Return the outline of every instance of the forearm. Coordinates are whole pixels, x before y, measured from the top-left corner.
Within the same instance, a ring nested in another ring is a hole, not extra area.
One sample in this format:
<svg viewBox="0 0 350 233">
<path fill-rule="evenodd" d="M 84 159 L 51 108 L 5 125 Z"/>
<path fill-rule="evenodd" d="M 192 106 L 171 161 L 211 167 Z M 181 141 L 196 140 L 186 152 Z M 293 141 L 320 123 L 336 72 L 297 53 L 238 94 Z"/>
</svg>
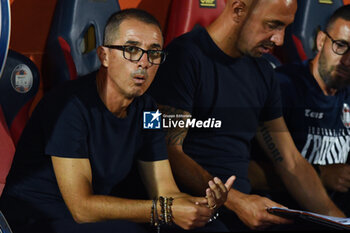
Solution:
<svg viewBox="0 0 350 233">
<path fill-rule="evenodd" d="M 166 142 L 169 156 L 169 160 L 171 164 L 172 171 L 174 175 L 176 182 L 179 186 L 182 191 L 189 193 L 193 195 L 200 196 L 205 195 L 205 191 L 208 186 L 208 181 L 213 178 L 208 172 L 186 154 L 184 153 L 183 148 L 183 143 L 186 137 L 188 132 L 188 128 L 171 128 L 167 129 L 166 138 Z M 187 116 L 191 115 L 189 112 L 171 107 L 170 106 L 160 105 L 159 107 L 163 113 L 171 115 L 178 115 Z M 181 119 L 186 120 L 186 117 Z"/>
<path fill-rule="evenodd" d="M 75 207 L 71 209 L 71 212 L 75 221 L 79 223 L 83 223 L 96 222 L 110 220 L 126 220 L 134 222 L 145 223 L 150 222 L 151 218 L 152 200 L 139 200 L 120 198 L 111 196 L 101 195 L 92 195 L 82 199 Z M 191 200 L 191 196 L 178 192 L 180 193 L 174 193 L 174 195 L 164 195 L 164 197 L 170 197 L 174 198 L 174 206 L 178 206 L 177 203 L 180 199 L 187 199 Z M 156 211 L 160 219 L 162 209 L 160 201 L 157 199 L 160 197 L 155 197 L 157 198 L 156 205 L 157 203 Z M 174 209 L 174 215 L 178 215 L 176 209 Z M 183 206 L 180 208 L 184 208 Z"/>
<path fill-rule="evenodd" d="M 323 214 L 335 216 L 344 216 L 342 212 L 338 209 L 330 199 L 316 172 L 310 164 L 303 157 L 297 149 L 285 124 L 283 118 L 278 118 L 278 119 L 267 122 L 260 126 L 257 136 L 258 141 L 273 162 L 277 172 L 278 172 L 284 182 L 285 185 L 289 191 L 301 206 L 311 211 Z"/>
<path fill-rule="evenodd" d="M 168 146 L 169 158 L 176 182 L 179 186 L 181 190 L 192 195 L 199 196 L 205 196 L 205 191 L 208 186 L 208 181 L 214 178 L 213 176 L 187 155 L 185 154 L 179 146 Z"/>
<path fill-rule="evenodd" d="M 287 188 L 301 206 L 311 211 L 318 213 L 327 215 L 344 217 L 344 215 L 335 205 L 331 200 L 328 195 L 316 172 L 313 168 L 304 158 L 300 158 L 296 163 L 296 166 L 290 170 L 281 168 L 279 172 L 280 173 L 285 183 L 288 182 Z"/>
<path fill-rule="evenodd" d="M 140 172 L 144 182 L 149 191 L 151 199 L 157 198 L 157 205 L 156 209 L 158 214 L 158 220 L 161 218 L 162 210 L 165 210 L 161 206 L 161 201 L 158 200 L 160 196 L 173 198 L 172 205 L 172 214 L 174 223 L 185 229 L 189 229 L 202 226 L 206 223 L 210 217 L 211 210 L 206 207 L 207 199 L 203 197 L 192 197 L 184 193 L 180 192 L 176 185 L 172 175 L 170 165 L 168 160 L 160 160 L 162 161 L 145 162 L 139 161 Z M 93 222 L 114 219 L 127 220 L 135 222 L 150 222 L 151 218 L 152 200 L 134 200 L 102 195 L 95 195 L 86 189 L 78 195 L 74 194 L 67 198 L 67 205 L 71 207 L 70 210 L 77 222 Z M 157 219 L 155 215 L 153 219 Z M 199 205 L 194 204 L 199 202 Z"/>
<path fill-rule="evenodd" d="M 136 222 L 149 222 L 152 201 L 125 199 L 111 196 L 95 194 L 92 187 L 92 175 L 90 161 L 87 159 L 75 159 L 58 157 L 52 156 L 52 162 L 58 185 L 64 201 L 75 221 L 80 223 L 89 222 L 94 222 L 115 219 L 119 219 L 128 220 Z M 162 192 L 155 192 L 155 196 L 152 198 L 168 193 L 163 190 L 159 190 Z M 173 191 L 178 192 L 177 187 L 167 190 L 169 193 Z M 169 164 L 166 160 L 159 166 Z"/>
<path fill-rule="evenodd" d="M 113 197 L 114 196 L 96 195 L 91 195 L 84 197 L 82 197 L 73 204 L 67 205 L 75 221 L 79 223 L 95 222 L 116 219 L 133 221 L 134 222 L 149 222 L 152 203 L 152 200 L 136 200 Z"/>
<path fill-rule="evenodd" d="M 232 188 L 231 188 L 228 193 L 227 200 L 224 205 L 225 205 L 225 207 L 233 211 L 238 214 L 242 211 L 241 210 L 245 208 L 246 207 L 242 206 L 243 202 L 242 201 L 247 194 L 245 194 L 239 191 Z"/>
</svg>

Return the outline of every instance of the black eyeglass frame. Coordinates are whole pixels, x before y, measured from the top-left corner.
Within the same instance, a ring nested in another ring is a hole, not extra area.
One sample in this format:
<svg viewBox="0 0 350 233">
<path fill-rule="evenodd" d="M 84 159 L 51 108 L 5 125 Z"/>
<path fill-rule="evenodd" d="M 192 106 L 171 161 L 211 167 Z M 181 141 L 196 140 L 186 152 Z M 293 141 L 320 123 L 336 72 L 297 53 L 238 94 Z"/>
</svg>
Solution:
<svg viewBox="0 0 350 233">
<path fill-rule="evenodd" d="M 167 54 L 164 50 L 155 50 L 153 49 L 149 50 L 145 50 L 139 47 L 131 45 L 105 45 L 103 46 L 111 49 L 115 49 L 123 51 L 123 56 L 126 60 L 133 61 L 140 61 L 145 52 L 147 55 L 147 59 L 151 64 L 158 65 L 162 64 L 165 61 Z M 138 59 L 130 59 L 125 56 L 126 51 L 126 48 L 130 48 L 131 47 L 136 48 L 142 51 L 142 53 Z M 154 62 L 150 60 L 150 53 L 155 51 L 158 52 L 162 52 L 163 54 L 163 56 L 161 56 L 161 60 L 160 63 L 154 63 Z"/>
<path fill-rule="evenodd" d="M 331 37 L 327 31 L 324 31 L 324 33 L 328 36 L 332 43 L 332 50 L 335 54 L 339 55 L 343 55 L 347 53 L 348 51 L 349 53 L 350 48 L 350 44 L 342 40 L 335 40 Z M 334 47 L 337 43 L 341 43 L 347 46 L 347 49 L 342 53 L 336 52 L 336 49 Z"/>
</svg>

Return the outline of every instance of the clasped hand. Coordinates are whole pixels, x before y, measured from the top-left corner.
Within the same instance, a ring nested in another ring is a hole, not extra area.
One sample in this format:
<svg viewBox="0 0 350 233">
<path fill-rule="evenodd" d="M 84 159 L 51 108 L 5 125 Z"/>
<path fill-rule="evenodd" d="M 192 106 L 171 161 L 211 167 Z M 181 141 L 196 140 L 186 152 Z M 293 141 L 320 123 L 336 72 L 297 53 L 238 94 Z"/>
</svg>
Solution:
<svg viewBox="0 0 350 233">
<path fill-rule="evenodd" d="M 206 197 L 194 197 L 187 195 L 175 198 L 173 202 L 172 213 L 173 211 L 173 221 L 179 226 L 187 230 L 199 227 L 203 227 L 207 224 L 209 220 L 218 208 L 224 204 L 227 198 L 228 191 L 231 187 L 236 177 L 232 176 L 223 184 L 221 180 L 216 177 L 208 182 L 209 186 L 206 190 Z"/>
</svg>

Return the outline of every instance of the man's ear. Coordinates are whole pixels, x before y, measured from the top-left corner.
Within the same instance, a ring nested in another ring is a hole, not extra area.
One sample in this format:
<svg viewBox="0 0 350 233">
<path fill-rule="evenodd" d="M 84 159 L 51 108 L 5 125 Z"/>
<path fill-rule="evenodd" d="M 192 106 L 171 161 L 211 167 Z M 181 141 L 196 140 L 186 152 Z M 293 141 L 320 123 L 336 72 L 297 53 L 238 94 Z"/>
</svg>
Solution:
<svg viewBox="0 0 350 233">
<path fill-rule="evenodd" d="M 316 41 L 316 45 L 317 51 L 321 51 L 324 45 L 325 41 L 325 40 L 327 36 L 328 35 L 324 34 L 326 33 L 320 30 L 317 34 Z"/>
<path fill-rule="evenodd" d="M 102 66 L 107 67 L 108 67 L 108 55 L 109 53 L 108 48 L 101 46 L 100 45 L 97 49 L 97 54 L 101 63 Z"/>
<path fill-rule="evenodd" d="M 234 22 L 239 23 L 241 23 L 244 19 L 247 13 L 247 6 L 244 1 L 240 0 L 233 0 L 231 6 L 232 14 Z"/>
</svg>

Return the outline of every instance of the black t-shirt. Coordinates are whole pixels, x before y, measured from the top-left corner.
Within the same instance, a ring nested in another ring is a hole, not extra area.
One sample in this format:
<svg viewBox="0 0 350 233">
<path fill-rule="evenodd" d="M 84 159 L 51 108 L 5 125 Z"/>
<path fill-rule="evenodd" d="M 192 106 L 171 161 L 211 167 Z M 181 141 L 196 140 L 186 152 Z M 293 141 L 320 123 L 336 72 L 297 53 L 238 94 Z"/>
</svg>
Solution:
<svg viewBox="0 0 350 233">
<path fill-rule="evenodd" d="M 23 133 L 18 145 L 11 170 L 8 176 L 3 196 L 9 195 L 26 202 L 41 212 L 48 218 L 62 218 L 70 215 L 64 203 L 55 178 L 50 156 L 55 156 L 71 158 L 88 158 L 91 165 L 92 173 L 93 193 L 98 194 L 109 195 L 115 186 L 123 180 L 129 172 L 134 160 L 153 161 L 167 159 L 167 154 L 162 131 L 142 130 L 143 111 L 155 110 L 156 106 L 154 101 L 150 96 L 144 95 L 134 99 L 128 108 L 127 118 L 119 118 L 112 114 L 106 107 L 98 95 L 96 84 L 96 73 L 86 76 L 77 80 L 68 82 L 63 86 L 46 95 L 36 108 Z"/>
<path fill-rule="evenodd" d="M 213 175 L 225 180 L 232 175 L 238 176 L 233 186 L 244 193 L 251 191 L 247 175 L 247 171 L 249 159 L 250 141 L 255 135 L 259 121 L 265 121 L 275 119 L 281 116 L 279 86 L 273 75 L 273 71 L 269 64 L 263 59 L 256 59 L 249 57 L 233 58 L 227 55 L 217 47 L 205 29 L 200 27 L 176 39 L 166 48 L 168 55 L 165 63 L 160 66 L 155 80 L 151 86 L 150 92 L 159 104 L 171 106 L 191 113 L 192 118 L 203 120 L 212 119 L 221 121 L 221 128 L 189 128 L 188 134 L 183 145 L 184 152 L 190 156 Z"/>
</svg>

